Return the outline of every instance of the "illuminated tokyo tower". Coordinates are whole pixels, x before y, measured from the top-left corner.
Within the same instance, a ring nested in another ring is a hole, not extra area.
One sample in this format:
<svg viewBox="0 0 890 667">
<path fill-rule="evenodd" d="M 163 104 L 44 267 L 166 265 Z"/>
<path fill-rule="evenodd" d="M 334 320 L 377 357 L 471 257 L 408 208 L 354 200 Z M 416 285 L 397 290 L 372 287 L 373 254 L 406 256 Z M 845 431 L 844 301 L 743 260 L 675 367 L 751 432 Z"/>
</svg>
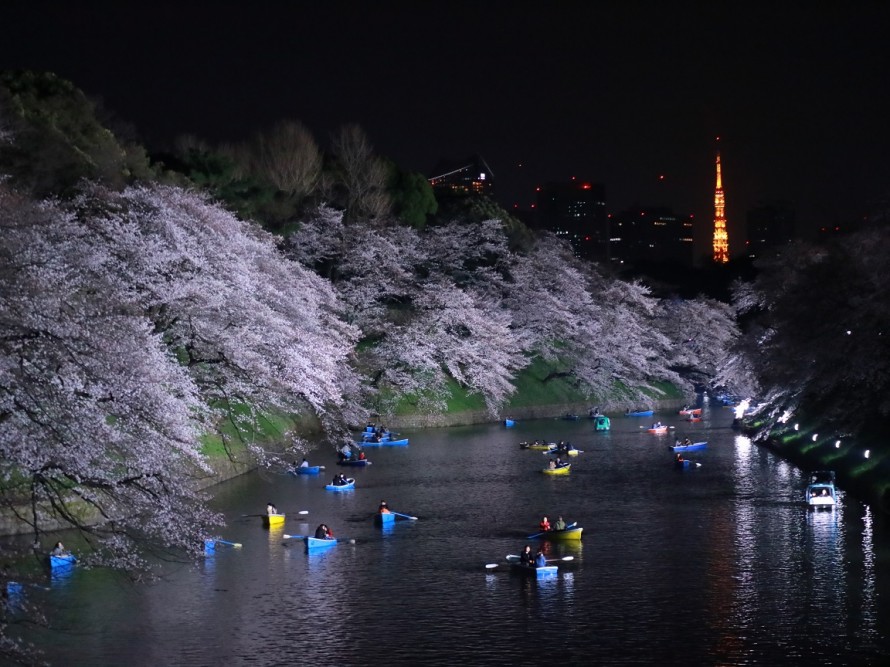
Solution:
<svg viewBox="0 0 890 667">
<path fill-rule="evenodd" d="M 721 164 L 719 150 L 716 157 L 716 185 L 714 202 L 715 210 L 713 241 L 713 261 L 716 263 L 727 263 L 729 259 L 728 232 L 726 226 L 724 192 L 722 187 Z"/>
</svg>

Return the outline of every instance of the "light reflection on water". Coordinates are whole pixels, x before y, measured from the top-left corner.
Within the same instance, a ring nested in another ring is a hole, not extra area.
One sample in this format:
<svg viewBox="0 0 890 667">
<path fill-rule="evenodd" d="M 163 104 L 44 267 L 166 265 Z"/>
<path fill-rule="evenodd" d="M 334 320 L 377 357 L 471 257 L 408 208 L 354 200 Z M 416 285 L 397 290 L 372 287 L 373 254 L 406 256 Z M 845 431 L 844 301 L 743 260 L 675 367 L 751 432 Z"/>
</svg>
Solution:
<svg viewBox="0 0 890 667">
<path fill-rule="evenodd" d="M 810 512 L 802 501 L 807 479 L 800 471 L 730 430 L 731 410 L 706 409 L 704 423 L 690 425 L 664 414 L 662 421 L 676 425 L 676 436 L 708 440 L 709 448 L 695 455 L 702 467 L 677 471 L 664 441 L 639 429 L 641 421 L 616 416 L 611 433 L 595 433 L 586 421 L 539 420 L 523 423 L 508 431 L 495 425 L 412 432 L 410 447 L 374 450 L 374 466 L 349 470 L 358 483 L 350 494 L 324 492 L 322 479 L 251 474 L 219 486 L 216 503 L 232 520 L 224 538 L 243 543 L 242 549 L 220 549 L 193 568 L 174 569 L 158 585 L 124 588 L 102 585 L 95 572 L 81 572 L 53 598 L 55 626 L 71 633 L 43 643 L 59 665 L 299 664 L 306 659 L 321 665 L 426 665 L 534 663 L 634 665 L 656 662 L 663 665 L 851 664 L 886 664 L 890 610 L 878 603 L 890 593 L 890 538 L 885 517 L 874 517 L 868 507 L 845 498 L 833 512 Z M 552 580 L 540 581 L 512 574 L 503 564 L 506 553 L 518 553 L 544 513 L 584 526 L 583 543 L 542 543 L 549 558 L 572 557 Z M 568 477 L 541 476 L 544 456 L 517 448 L 520 440 L 568 440 L 583 450 Z M 262 529 L 258 519 L 240 520 L 241 514 L 260 512 L 270 498 L 280 507 L 309 509 L 308 518 L 288 516 L 286 526 Z M 311 534 L 318 523 L 329 523 L 342 544 L 308 555 L 301 540 L 283 540 L 283 534 Z M 418 521 L 401 520 L 383 530 L 371 520 L 381 498 L 397 511 L 420 517 Z M 334 470 L 333 455 L 319 453 L 310 459 Z"/>
</svg>

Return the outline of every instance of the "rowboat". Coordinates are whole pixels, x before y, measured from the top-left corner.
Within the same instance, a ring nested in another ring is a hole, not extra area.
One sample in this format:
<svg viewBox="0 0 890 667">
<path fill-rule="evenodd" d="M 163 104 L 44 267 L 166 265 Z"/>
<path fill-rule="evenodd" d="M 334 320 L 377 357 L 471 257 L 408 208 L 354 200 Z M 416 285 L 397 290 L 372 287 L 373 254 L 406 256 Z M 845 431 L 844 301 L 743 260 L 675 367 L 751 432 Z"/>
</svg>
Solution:
<svg viewBox="0 0 890 667">
<path fill-rule="evenodd" d="M 703 408 L 684 408 L 680 410 L 677 414 L 687 416 L 700 416 Z"/>
<path fill-rule="evenodd" d="M 539 580 L 557 577 L 558 567 L 554 565 L 539 567 L 524 564 L 520 561 L 520 557 L 515 555 L 508 555 L 507 559 L 511 566 L 511 571 L 527 576 L 532 576 Z"/>
<path fill-rule="evenodd" d="M 292 471 L 291 470 L 292 474 L 303 475 L 316 475 L 320 473 L 322 466 L 305 466 L 303 467 L 298 467 Z"/>
<path fill-rule="evenodd" d="M 53 569 L 70 567 L 74 565 L 76 561 L 76 557 L 72 554 L 52 555 L 51 553 L 48 557 L 50 567 Z"/>
<path fill-rule="evenodd" d="M 515 421 L 509 418 L 504 420 L 504 426 L 507 427 L 511 427 L 515 426 Z"/>
<path fill-rule="evenodd" d="M 564 420 L 573 421 L 578 421 L 580 420 L 580 416 L 576 414 L 569 414 L 567 413 L 562 416 L 563 421 Z"/>
<path fill-rule="evenodd" d="M 668 429 L 668 426 L 664 426 L 649 428 L 648 431 L 650 433 L 659 435 L 667 433 Z"/>
<path fill-rule="evenodd" d="M 810 484 L 807 486 L 805 497 L 807 504 L 812 507 L 833 508 L 837 503 L 837 491 L 835 485 L 835 473 L 832 471 L 817 471 L 811 474 Z"/>
<path fill-rule="evenodd" d="M 326 490 L 333 491 L 341 491 L 350 490 L 354 489 L 355 483 L 355 478 L 347 478 L 347 483 L 339 485 L 331 484 L 327 484 L 325 487 Z"/>
<path fill-rule="evenodd" d="M 540 471 L 543 473 L 549 475 L 568 475 L 570 471 L 571 464 L 565 464 L 555 468 L 545 468 Z"/>
<path fill-rule="evenodd" d="M 371 461 L 366 459 L 346 459 L 346 460 L 337 461 L 337 465 L 346 466 L 360 467 L 364 466 L 371 465 Z"/>
<path fill-rule="evenodd" d="M 374 518 L 375 522 L 380 525 L 389 525 L 394 524 L 397 518 L 395 514 L 389 512 L 387 513 L 377 513 Z"/>
<path fill-rule="evenodd" d="M 688 416 L 685 421 L 687 421 L 693 423 L 697 423 L 702 422 L 702 417 L 693 415 Z"/>
<path fill-rule="evenodd" d="M 538 451 L 550 451 L 556 449 L 556 443 L 534 443 L 530 444 L 526 442 L 522 442 L 524 443 L 520 443 L 520 448 L 524 449 L 528 449 Z"/>
<path fill-rule="evenodd" d="M 264 527 L 280 526 L 285 524 L 285 514 L 267 514 L 262 516 L 262 522 Z"/>
<path fill-rule="evenodd" d="M 603 415 L 599 415 L 594 418 L 594 423 L 595 431 L 610 431 L 610 421 L 609 417 Z"/>
<path fill-rule="evenodd" d="M 531 537 L 538 539 L 552 541 L 581 541 L 583 527 L 573 527 L 562 530 L 551 530 L 540 533 Z"/>
<path fill-rule="evenodd" d="M 630 417 L 641 417 L 650 416 L 654 414 L 654 410 L 643 410 L 641 411 L 629 411 L 625 413 L 625 416 Z"/>
<path fill-rule="evenodd" d="M 569 449 L 561 449 L 558 447 L 549 450 L 545 453 L 551 457 L 564 455 L 573 457 L 583 452 L 583 451 L 573 447 Z"/>
<path fill-rule="evenodd" d="M 406 446 L 410 443 L 408 437 L 403 439 L 395 440 L 384 440 L 379 442 L 371 440 L 359 443 L 355 443 L 359 446 L 363 447 L 386 446 Z"/>
<path fill-rule="evenodd" d="M 674 452 L 689 451 L 704 449 L 707 447 L 707 441 L 698 442 L 687 445 L 678 445 L 668 446 L 669 449 Z"/>
<path fill-rule="evenodd" d="M 675 460 L 675 467 L 683 469 L 688 468 L 692 466 L 692 461 L 685 459 L 680 460 Z"/>
<path fill-rule="evenodd" d="M 336 538 L 328 539 L 321 539 L 313 537 L 305 537 L 304 540 L 307 551 L 313 551 L 331 547 L 337 544 L 338 542 Z"/>
</svg>

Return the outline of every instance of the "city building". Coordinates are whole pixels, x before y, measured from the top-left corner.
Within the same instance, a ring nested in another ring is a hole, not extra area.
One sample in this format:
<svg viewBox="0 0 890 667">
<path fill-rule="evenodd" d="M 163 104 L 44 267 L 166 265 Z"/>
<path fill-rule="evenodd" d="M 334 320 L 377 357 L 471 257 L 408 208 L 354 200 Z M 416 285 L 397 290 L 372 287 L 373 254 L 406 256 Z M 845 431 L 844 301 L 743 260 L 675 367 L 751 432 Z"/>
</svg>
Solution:
<svg viewBox="0 0 890 667">
<path fill-rule="evenodd" d="M 603 185 L 573 178 L 565 182 L 550 182 L 537 188 L 535 210 L 535 226 L 540 229 L 548 230 L 560 237 L 567 239 L 572 245 L 577 256 L 600 261 L 609 261 L 609 223 L 605 207 L 605 190 Z"/>
<path fill-rule="evenodd" d="M 795 212 L 787 202 L 772 202 L 760 204 L 746 213 L 746 256 L 752 260 L 764 256 L 772 250 L 776 251 L 789 244 L 796 236 L 796 220 Z"/>
<path fill-rule="evenodd" d="M 668 207 L 638 207 L 611 215 L 609 224 L 610 240 L 609 258 L 612 263 L 623 268 L 657 264 L 672 265 L 685 268 L 692 267 L 694 260 L 694 232 L 693 215 L 677 215 Z"/>
<path fill-rule="evenodd" d="M 437 195 L 442 193 L 454 195 L 485 195 L 491 197 L 494 193 L 494 174 L 480 155 L 475 155 L 460 161 L 441 160 L 432 171 L 434 175 L 427 178 Z"/>
</svg>

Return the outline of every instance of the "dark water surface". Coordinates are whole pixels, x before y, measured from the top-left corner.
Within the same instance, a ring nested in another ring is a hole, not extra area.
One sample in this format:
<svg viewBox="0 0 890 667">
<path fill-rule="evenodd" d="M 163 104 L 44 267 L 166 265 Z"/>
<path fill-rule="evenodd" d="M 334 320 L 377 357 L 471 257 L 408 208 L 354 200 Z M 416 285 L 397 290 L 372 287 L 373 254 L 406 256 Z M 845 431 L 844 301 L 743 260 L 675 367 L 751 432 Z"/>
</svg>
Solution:
<svg viewBox="0 0 890 667">
<path fill-rule="evenodd" d="M 676 414 L 656 414 L 682 437 L 710 441 L 708 450 L 689 453 L 702 467 L 677 471 L 667 448 L 674 436 L 652 436 L 639 427 L 653 418 L 613 417 L 611 433 L 594 433 L 591 421 L 536 420 L 508 429 L 493 425 L 408 432 L 410 447 L 367 449 L 371 467 L 340 469 L 327 452 L 309 457 L 311 462 L 328 466 L 320 477 L 252 473 L 217 487 L 215 504 L 230 519 L 223 538 L 243 543 L 241 550 L 222 547 L 197 566 L 166 565 L 162 582 L 135 586 L 105 572 L 77 570 L 41 593 L 49 598 L 52 632 L 31 634 L 55 665 L 545 665 L 890 665 L 890 523 L 866 505 L 844 495 L 836 511 L 811 512 L 803 503 L 806 475 L 730 430 L 731 411 L 706 408 L 704 423 L 687 425 Z M 538 582 L 484 566 L 520 551 L 542 516 L 560 514 L 585 528 L 581 545 L 550 545 L 550 557 L 574 556 L 554 580 Z M 543 454 L 518 448 L 520 440 L 567 439 L 583 450 L 567 477 L 542 476 Z M 356 540 L 317 555 L 306 555 L 301 542 L 284 540 L 282 534 L 306 534 L 324 520 L 339 538 Z M 261 528 L 260 518 L 241 519 L 242 514 L 262 512 L 270 499 L 283 511 L 310 510 L 304 523 L 293 513 L 282 530 Z M 417 522 L 401 521 L 384 533 L 371 518 L 382 498 L 395 510 L 420 517 Z M 340 470 L 358 478 L 355 491 L 340 494 L 324 491 L 323 485 Z"/>
</svg>

